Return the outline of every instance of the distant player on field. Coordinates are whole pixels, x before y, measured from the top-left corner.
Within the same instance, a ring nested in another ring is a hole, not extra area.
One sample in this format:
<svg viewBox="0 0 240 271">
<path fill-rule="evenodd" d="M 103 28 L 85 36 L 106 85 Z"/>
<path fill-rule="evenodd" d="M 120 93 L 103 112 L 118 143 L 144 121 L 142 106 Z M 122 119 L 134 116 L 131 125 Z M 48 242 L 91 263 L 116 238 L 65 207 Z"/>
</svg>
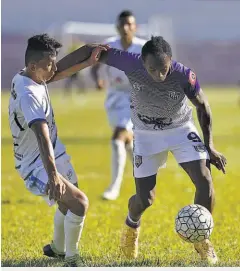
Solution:
<svg viewBox="0 0 240 271">
<path fill-rule="evenodd" d="M 131 118 L 133 123 L 134 139 L 134 173 L 136 188 L 136 194 L 129 199 L 129 211 L 121 241 L 122 250 L 126 256 L 136 258 L 138 254 L 138 242 L 141 216 L 148 207 L 152 205 L 155 195 L 156 178 L 159 167 L 163 167 L 167 161 L 168 151 L 172 152 L 177 161 L 189 176 L 196 188 L 195 198 L 194 202 L 205 207 L 212 213 L 214 205 L 214 192 L 210 166 L 210 162 L 225 174 L 226 158 L 214 148 L 212 129 L 212 116 L 209 104 L 205 95 L 194 72 L 180 63 L 172 59 L 172 51 L 169 43 L 161 37 L 153 37 L 143 46 L 141 55 L 112 48 L 101 54 L 100 62 L 116 68 L 125 72 L 132 86 L 131 95 Z M 194 245 L 203 260 L 207 260 L 214 265 L 218 260 L 212 244 L 208 239 Z M 188 104 L 188 98 L 197 109 L 198 119 L 202 130 L 204 139 L 203 143 L 193 122 L 192 109 Z M 90 49 L 86 46 L 73 54 L 77 58 Z"/>
<path fill-rule="evenodd" d="M 78 62 L 71 60 L 71 66 L 69 66 L 68 58 L 66 58 L 56 64 L 57 51 L 62 45 L 47 35 L 43 34 L 34 36 L 28 40 L 28 44 L 25 55 L 25 68 L 13 77 L 11 88 L 11 95 L 9 103 L 9 121 L 14 143 L 15 166 L 24 182 L 27 189 L 34 194 L 42 197 L 51 205 L 56 201 L 58 205 L 54 219 L 54 234 L 52 243 L 44 247 L 44 254 L 49 257 L 65 257 L 66 265 L 73 266 L 78 265 L 79 254 L 78 245 L 88 206 L 88 199 L 86 195 L 77 188 L 77 176 L 70 162 L 70 158 L 66 153 L 65 147 L 58 138 L 57 129 L 51 104 L 48 89 L 46 84 L 51 81 L 56 81 L 72 75 L 79 70 L 94 64 L 100 51 L 104 49 L 99 47 L 94 50 L 91 57 L 85 61 L 83 59 Z"/>
<path fill-rule="evenodd" d="M 104 79 L 100 77 L 100 72 L 105 75 L 107 86 L 107 95 L 105 105 L 106 110 L 110 125 L 113 130 L 111 145 L 112 145 L 112 157 L 111 168 L 112 174 L 110 186 L 107 189 L 103 194 L 103 198 L 109 200 L 114 200 L 119 196 L 126 160 L 126 154 L 129 153 L 132 160 L 132 124 L 130 116 L 130 97 L 131 85 L 125 73 L 113 67 L 97 64 L 92 69 L 92 74 L 98 88 L 101 89 L 104 87 Z M 111 47 L 134 53 L 141 53 L 141 50 L 146 41 L 135 37 L 137 25 L 135 17 L 131 11 L 125 10 L 118 15 L 116 25 L 120 37 L 112 37 L 106 40 L 104 43 L 110 45 Z"/>
</svg>

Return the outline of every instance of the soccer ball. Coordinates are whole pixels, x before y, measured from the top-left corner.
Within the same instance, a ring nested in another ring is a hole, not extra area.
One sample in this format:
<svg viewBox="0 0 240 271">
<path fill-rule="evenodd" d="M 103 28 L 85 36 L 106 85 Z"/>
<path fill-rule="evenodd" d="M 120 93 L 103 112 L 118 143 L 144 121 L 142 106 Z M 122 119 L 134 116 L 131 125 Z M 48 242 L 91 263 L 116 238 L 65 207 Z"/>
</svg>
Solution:
<svg viewBox="0 0 240 271">
<path fill-rule="evenodd" d="M 195 243 L 202 241 L 209 238 L 212 232 L 214 225 L 212 216 L 210 212 L 204 207 L 200 205 L 194 204 L 186 206 L 179 211 L 175 219 L 175 229 L 179 236 L 184 240 L 188 242 Z"/>
</svg>

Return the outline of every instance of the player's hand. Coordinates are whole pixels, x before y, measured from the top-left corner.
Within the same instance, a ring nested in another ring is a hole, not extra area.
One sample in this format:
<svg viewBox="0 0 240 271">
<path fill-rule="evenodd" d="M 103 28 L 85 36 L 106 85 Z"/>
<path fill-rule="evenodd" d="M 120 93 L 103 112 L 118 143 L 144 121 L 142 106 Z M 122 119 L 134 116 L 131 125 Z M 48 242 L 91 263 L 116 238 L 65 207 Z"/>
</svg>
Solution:
<svg viewBox="0 0 240 271">
<path fill-rule="evenodd" d="M 66 186 L 62 180 L 61 179 L 59 174 L 56 175 L 58 176 L 55 176 L 49 180 L 48 187 L 49 199 L 52 200 L 52 199 L 56 201 L 60 200 L 62 196 L 65 192 L 66 190 Z"/>
<path fill-rule="evenodd" d="M 103 90 L 105 88 L 105 84 L 104 80 L 100 79 L 97 81 L 97 89 L 99 90 Z"/>
<path fill-rule="evenodd" d="M 223 156 L 224 155 L 220 153 L 213 148 L 208 148 L 208 150 L 210 158 L 210 163 L 214 165 L 217 169 L 222 171 L 225 174 L 226 173 L 225 168 L 227 163 L 227 159 Z"/>
<path fill-rule="evenodd" d="M 95 65 L 99 61 L 101 54 L 103 51 L 107 51 L 110 47 L 109 45 L 105 45 L 99 44 L 98 46 L 93 49 L 92 53 L 88 61 L 88 62 L 90 66 Z"/>
</svg>

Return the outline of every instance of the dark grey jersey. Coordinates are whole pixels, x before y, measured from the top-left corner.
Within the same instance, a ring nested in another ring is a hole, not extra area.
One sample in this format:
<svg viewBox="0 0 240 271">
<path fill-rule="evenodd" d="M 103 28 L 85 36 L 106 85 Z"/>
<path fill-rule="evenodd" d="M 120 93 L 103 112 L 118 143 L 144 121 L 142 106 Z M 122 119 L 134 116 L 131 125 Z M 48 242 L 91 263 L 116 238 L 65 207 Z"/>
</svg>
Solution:
<svg viewBox="0 0 240 271">
<path fill-rule="evenodd" d="M 192 109 L 188 104 L 187 98 L 191 99 L 197 95 L 200 89 L 199 83 L 193 71 L 177 61 L 172 61 L 170 70 L 164 82 L 158 82 L 154 81 L 144 68 L 140 54 L 136 54 L 111 48 L 107 53 L 106 64 L 114 67 L 125 72 L 132 86 L 131 95 L 131 117 L 135 130 L 164 130 L 178 127 L 183 125 L 192 119 Z"/>
</svg>

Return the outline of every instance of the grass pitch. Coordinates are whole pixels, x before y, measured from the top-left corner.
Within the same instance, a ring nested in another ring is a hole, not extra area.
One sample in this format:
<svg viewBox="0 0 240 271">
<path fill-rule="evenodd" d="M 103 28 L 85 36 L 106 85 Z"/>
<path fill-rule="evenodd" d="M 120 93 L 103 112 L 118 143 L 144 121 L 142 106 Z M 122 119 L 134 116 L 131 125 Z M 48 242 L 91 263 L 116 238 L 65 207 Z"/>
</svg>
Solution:
<svg viewBox="0 0 240 271">
<path fill-rule="evenodd" d="M 174 219 L 179 209 L 193 201 L 194 187 L 184 172 L 180 169 L 171 155 L 168 160 L 168 167 L 159 173 L 157 187 L 157 198 L 154 205 L 144 214 L 140 238 L 140 251 L 138 261 L 126 261 L 119 253 L 119 239 L 121 231 L 127 212 L 127 206 L 128 198 L 135 192 L 130 159 L 127 164 L 120 198 L 113 202 L 103 201 L 100 196 L 110 181 L 110 141 L 111 131 L 108 125 L 103 105 L 104 93 L 89 93 L 85 95 L 76 95 L 72 98 L 63 98 L 62 94 L 54 92 L 52 96 L 52 102 L 54 109 L 60 137 L 67 147 L 67 152 L 71 155 L 73 164 L 78 175 L 80 188 L 89 196 L 90 206 L 81 240 L 81 251 L 86 266 L 202 266 L 191 244 L 186 243 L 179 238 L 174 231 Z M 63 262 L 46 258 L 42 254 L 42 246 L 48 243 L 52 237 L 54 208 L 49 208 L 41 198 L 32 195 L 25 188 L 23 183 L 14 168 L 12 148 L 12 140 L 8 124 L 8 93 L 2 93 L 2 223 L 2 266 L 62 266 Z M 238 91 L 234 89 L 206 89 L 213 112 L 213 128 L 216 149 L 225 154 L 228 160 L 227 172 L 225 176 L 213 167 L 213 174 L 216 193 L 216 207 L 213 215 L 215 224 L 212 239 L 220 260 L 219 266 L 240 266 L 240 206 L 239 202 L 240 180 L 239 166 L 240 140 L 240 108 L 238 102 Z"/>
</svg>

